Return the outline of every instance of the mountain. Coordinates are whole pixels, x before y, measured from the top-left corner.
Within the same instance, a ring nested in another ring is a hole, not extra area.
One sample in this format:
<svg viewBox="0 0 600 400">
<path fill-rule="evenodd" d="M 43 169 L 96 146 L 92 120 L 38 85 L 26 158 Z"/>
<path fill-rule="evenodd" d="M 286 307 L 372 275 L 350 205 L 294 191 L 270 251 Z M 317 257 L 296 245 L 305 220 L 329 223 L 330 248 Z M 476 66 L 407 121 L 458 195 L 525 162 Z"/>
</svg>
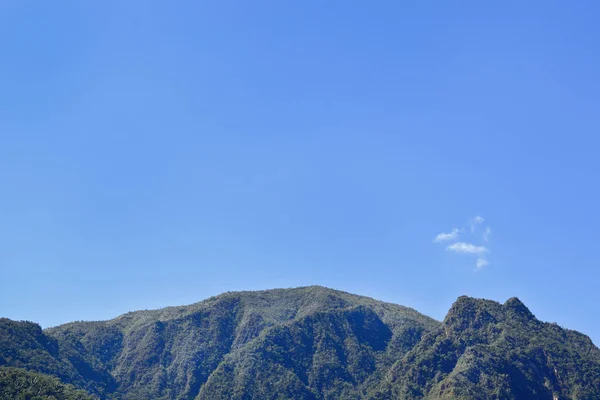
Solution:
<svg viewBox="0 0 600 400">
<path fill-rule="evenodd" d="M 600 350 L 583 334 L 537 320 L 522 302 L 515 297 L 502 304 L 487 300 L 475 299 L 463 296 L 455 302 L 441 325 L 413 348 L 388 371 L 386 379 L 379 387 L 379 398 L 474 399 L 562 399 L 600 399 Z"/>
<path fill-rule="evenodd" d="M 0 366 L 15 367 L 53 376 L 100 399 L 384 399 L 600 399 L 600 351 L 585 335 L 540 321 L 515 297 L 502 304 L 487 300 L 460 297 L 453 305 L 443 322 L 438 322 L 409 308 L 317 286 L 303 288 L 226 293 L 192 305 L 128 313 L 109 321 L 95 322 L 75 322 L 44 330 L 34 323 L 0 319 Z M 0 394 L 6 384 L 0 379 Z"/>
</svg>

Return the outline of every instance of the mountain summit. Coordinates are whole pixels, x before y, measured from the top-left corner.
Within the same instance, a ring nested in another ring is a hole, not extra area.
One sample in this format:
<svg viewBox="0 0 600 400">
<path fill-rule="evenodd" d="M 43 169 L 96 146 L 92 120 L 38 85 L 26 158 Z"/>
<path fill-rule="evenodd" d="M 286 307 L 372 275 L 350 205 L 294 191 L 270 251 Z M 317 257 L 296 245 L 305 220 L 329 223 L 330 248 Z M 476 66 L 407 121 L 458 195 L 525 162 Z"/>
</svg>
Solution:
<svg viewBox="0 0 600 400">
<path fill-rule="evenodd" d="M 192 305 L 126 313 L 112 320 L 99 322 L 75 322 L 44 330 L 34 323 L 0 319 L 0 398 L 14 388 L 20 374 L 48 374 L 75 388 L 64 390 L 56 398 L 83 398 L 80 389 L 99 399 L 476 399 L 600 399 L 600 351 L 585 335 L 537 320 L 520 300 L 511 297 L 505 304 L 462 296 L 454 303 L 443 322 L 436 321 L 409 308 L 318 286 L 301 288 L 226 293 Z M 49 383 L 60 384 L 55 378 L 46 378 Z"/>
</svg>

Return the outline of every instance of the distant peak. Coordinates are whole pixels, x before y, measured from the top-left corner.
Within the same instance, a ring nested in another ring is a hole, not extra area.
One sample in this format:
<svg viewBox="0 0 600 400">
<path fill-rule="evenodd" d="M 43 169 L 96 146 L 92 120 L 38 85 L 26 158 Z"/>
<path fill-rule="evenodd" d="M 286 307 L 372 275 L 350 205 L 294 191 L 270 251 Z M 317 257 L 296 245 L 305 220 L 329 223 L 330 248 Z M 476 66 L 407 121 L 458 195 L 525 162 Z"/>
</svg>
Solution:
<svg viewBox="0 0 600 400">
<path fill-rule="evenodd" d="M 447 314 L 444 320 L 444 324 L 448 327 L 452 327 L 453 330 L 461 331 L 467 329 L 477 329 L 489 324 L 496 322 L 497 317 L 500 313 L 501 305 L 493 301 L 474 298 L 467 296 L 460 296 L 454 303 Z"/>
<path fill-rule="evenodd" d="M 517 315 L 529 319 L 535 319 L 535 317 L 522 301 L 516 297 L 511 297 L 505 302 L 503 306 L 507 311 L 512 312 Z"/>
<path fill-rule="evenodd" d="M 491 307 L 500 306 L 497 302 L 490 300 L 478 298 L 471 297 L 469 296 L 463 295 L 458 297 L 451 307 L 450 312 L 457 312 L 465 308 L 476 308 Z"/>
<path fill-rule="evenodd" d="M 508 299 L 504 304 L 505 307 L 525 307 L 524 303 L 517 297 L 512 297 Z"/>
</svg>

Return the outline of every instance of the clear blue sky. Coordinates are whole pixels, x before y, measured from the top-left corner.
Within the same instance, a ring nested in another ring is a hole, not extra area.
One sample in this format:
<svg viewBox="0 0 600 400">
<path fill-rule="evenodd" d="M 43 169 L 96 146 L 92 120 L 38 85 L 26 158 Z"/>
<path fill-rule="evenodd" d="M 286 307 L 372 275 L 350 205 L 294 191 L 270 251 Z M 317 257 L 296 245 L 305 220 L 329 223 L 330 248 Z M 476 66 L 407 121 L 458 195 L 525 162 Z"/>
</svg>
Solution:
<svg viewBox="0 0 600 400">
<path fill-rule="evenodd" d="M 463 2 L 231 1 L 74 1 L 52 2 L 14 0 L 0 2 L 0 316 L 38 321 L 45 327 L 73 320 L 107 319 L 130 310 L 191 303 L 225 291 L 320 284 L 403 304 L 440 319 L 459 294 L 502 300 L 518 295 L 539 318 L 582 331 L 600 343 L 600 259 L 597 232 L 600 226 L 600 50 L 600 7 L 596 1 L 467 1 Z M 459 238 L 433 243 L 437 235 L 455 230 Z M 477 251 L 488 264 L 475 271 Z M 487 226 L 492 230 L 486 242 L 483 237 Z"/>
</svg>

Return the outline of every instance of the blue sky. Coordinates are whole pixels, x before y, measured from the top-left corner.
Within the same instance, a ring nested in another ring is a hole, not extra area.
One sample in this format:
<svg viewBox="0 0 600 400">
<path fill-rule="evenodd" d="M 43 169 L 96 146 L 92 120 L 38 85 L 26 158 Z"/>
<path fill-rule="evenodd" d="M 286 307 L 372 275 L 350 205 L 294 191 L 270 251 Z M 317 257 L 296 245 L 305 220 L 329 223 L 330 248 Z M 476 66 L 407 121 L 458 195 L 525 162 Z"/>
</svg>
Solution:
<svg viewBox="0 0 600 400">
<path fill-rule="evenodd" d="M 598 250 L 600 146 L 599 7 L 595 1 L 412 2 L 278 1 L 153 2 L 149 1 L 43 2 L 30 0 L 0 2 L 0 316 L 37 321 L 46 327 L 73 320 L 107 319 L 131 310 L 192 303 L 225 291 L 319 284 L 404 304 L 441 320 L 456 297 L 464 294 L 502 301 L 519 296 L 539 318 L 584 332 L 600 344 L 600 258 Z"/>
</svg>

